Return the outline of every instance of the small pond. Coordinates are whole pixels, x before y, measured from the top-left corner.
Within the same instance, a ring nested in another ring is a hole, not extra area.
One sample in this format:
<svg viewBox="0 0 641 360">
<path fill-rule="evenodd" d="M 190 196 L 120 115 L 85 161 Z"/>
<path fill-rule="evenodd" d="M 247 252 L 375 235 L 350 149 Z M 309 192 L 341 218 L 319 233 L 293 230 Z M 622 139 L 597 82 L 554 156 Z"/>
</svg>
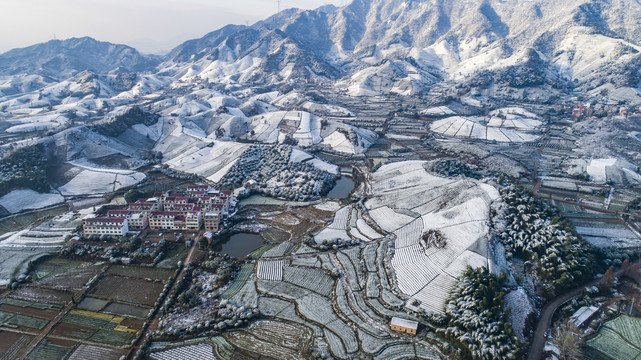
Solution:
<svg viewBox="0 0 641 360">
<path fill-rule="evenodd" d="M 336 184 L 328 194 L 326 197 L 336 199 L 343 199 L 347 198 L 350 193 L 354 190 L 355 184 L 352 178 L 346 176 L 342 176 L 337 180 Z"/>
<path fill-rule="evenodd" d="M 243 258 L 247 255 L 265 244 L 263 240 L 259 235 L 250 233 L 237 233 L 219 243 L 214 246 L 214 250 L 221 253 L 227 254 L 233 257 L 239 258 Z"/>
</svg>

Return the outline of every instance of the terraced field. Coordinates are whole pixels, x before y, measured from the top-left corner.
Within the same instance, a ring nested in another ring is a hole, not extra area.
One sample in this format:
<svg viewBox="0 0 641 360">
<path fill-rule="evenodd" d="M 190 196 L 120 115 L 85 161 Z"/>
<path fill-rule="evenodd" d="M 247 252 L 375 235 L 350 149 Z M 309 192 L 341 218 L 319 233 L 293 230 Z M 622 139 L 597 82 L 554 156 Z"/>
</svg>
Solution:
<svg viewBox="0 0 641 360">
<path fill-rule="evenodd" d="M 413 319 L 408 314 L 398 310 L 405 302 L 394 294 L 385 267 L 385 259 L 392 240 L 370 241 L 365 246 L 346 249 L 333 254 L 303 254 L 291 256 L 286 260 L 260 259 L 255 276 L 248 278 L 233 300 L 249 307 L 257 303 L 262 313 L 272 320 L 271 327 L 275 324 L 293 324 L 310 332 L 310 346 L 316 349 L 324 349 L 338 359 L 344 359 L 356 356 L 365 356 L 377 359 L 401 358 L 434 359 L 440 358 L 439 352 L 426 342 L 415 338 L 407 338 L 389 330 L 389 321 L 393 315 Z M 254 335 L 237 332 L 225 334 L 226 343 L 265 355 L 272 354 L 278 347 L 274 339 L 266 340 Z M 272 265 L 278 265 L 283 275 L 273 276 Z M 337 279 L 330 274 L 336 269 L 344 275 Z M 299 346 L 290 359 L 302 351 Z M 350 223 L 349 217 L 338 222 Z M 283 354 L 290 354 L 287 350 L 280 349 Z M 252 326 L 247 331 L 254 331 Z"/>
</svg>

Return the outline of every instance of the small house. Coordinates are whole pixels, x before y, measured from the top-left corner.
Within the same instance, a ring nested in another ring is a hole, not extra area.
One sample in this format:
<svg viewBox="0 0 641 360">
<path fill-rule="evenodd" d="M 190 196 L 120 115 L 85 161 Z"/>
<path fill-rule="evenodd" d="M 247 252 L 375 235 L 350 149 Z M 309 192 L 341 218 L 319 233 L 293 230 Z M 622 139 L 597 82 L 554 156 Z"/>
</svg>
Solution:
<svg viewBox="0 0 641 360">
<path fill-rule="evenodd" d="M 598 313 L 599 307 L 593 306 L 583 306 L 573 314 L 570 318 L 569 322 L 578 328 L 580 328 L 588 322 L 588 320 L 592 318 L 594 314 Z"/>
<path fill-rule="evenodd" d="M 406 333 L 416 335 L 418 327 L 418 322 L 397 317 L 393 317 L 391 321 L 390 328 L 394 331 Z"/>
</svg>

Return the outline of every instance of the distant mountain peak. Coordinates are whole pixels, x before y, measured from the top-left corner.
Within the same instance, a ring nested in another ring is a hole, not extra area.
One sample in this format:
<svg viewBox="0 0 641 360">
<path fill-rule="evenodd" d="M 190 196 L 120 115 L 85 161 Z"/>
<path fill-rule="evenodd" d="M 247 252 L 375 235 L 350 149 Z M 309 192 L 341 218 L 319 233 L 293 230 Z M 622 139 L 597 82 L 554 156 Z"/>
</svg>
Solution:
<svg viewBox="0 0 641 360">
<path fill-rule="evenodd" d="M 135 72 L 153 69 L 160 61 L 160 57 L 155 56 L 143 55 L 133 48 L 125 45 L 102 42 L 89 37 L 81 37 L 62 40 L 53 40 L 24 48 L 14 49 L 0 55 L 0 75 L 11 75 L 28 74 L 45 76 L 60 80 L 86 70 L 96 73 L 104 74 L 116 71 Z"/>
</svg>

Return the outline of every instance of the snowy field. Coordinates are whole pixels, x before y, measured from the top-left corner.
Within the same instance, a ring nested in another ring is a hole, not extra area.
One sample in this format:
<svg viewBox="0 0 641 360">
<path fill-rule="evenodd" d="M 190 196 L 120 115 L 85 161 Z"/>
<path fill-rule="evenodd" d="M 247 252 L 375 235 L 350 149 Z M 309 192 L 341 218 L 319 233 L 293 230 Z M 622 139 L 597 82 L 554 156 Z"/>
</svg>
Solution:
<svg viewBox="0 0 641 360">
<path fill-rule="evenodd" d="M 0 205 L 12 213 L 17 213 L 26 210 L 39 209 L 63 203 L 64 199 L 60 194 L 52 193 L 42 194 L 29 189 L 23 189 L 21 190 L 15 190 L 7 194 L 0 198 Z"/>
<path fill-rule="evenodd" d="M 146 175 L 142 173 L 128 170 L 107 169 L 87 168 L 83 168 L 74 178 L 62 186 L 58 190 L 65 196 L 72 196 L 85 195 L 104 194 L 135 185 L 145 180 Z"/>
<path fill-rule="evenodd" d="M 75 227 L 81 224 L 82 218 L 90 213 L 91 210 L 83 210 L 78 213 L 69 212 L 58 216 L 35 227 L 15 232 L 8 233 L 0 236 L 0 286 L 8 284 L 9 280 L 27 271 L 27 266 L 28 262 L 33 261 L 42 256 L 48 255 L 52 253 L 57 253 L 63 244 L 66 236 L 71 234 Z"/>
<path fill-rule="evenodd" d="M 467 138 L 510 143 L 518 143 L 531 142 L 538 139 L 537 130 L 541 127 L 542 123 L 535 115 L 523 109 L 514 107 L 510 107 L 496 110 L 490 113 L 488 117 L 472 116 L 451 116 L 440 120 L 434 121 L 431 125 L 431 130 L 444 136 L 459 138 Z M 445 109 L 437 108 L 432 108 L 436 115 L 447 115 Z"/>
<path fill-rule="evenodd" d="M 405 307 L 415 310 L 419 309 L 442 314 L 446 300 L 456 283 L 456 278 L 462 275 L 468 265 L 474 267 L 487 266 L 487 256 L 477 252 L 478 242 L 486 243 L 484 236 L 488 233 L 489 204 L 500 197 L 498 191 L 489 185 L 469 180 L 454 181 L 428 174 L 424 168 L 424 163 L 420 161 L 409 161 L 385 165 L 372 176 L 373 197 L 364 203 L 370 215 L 379 227 L 394 234 L 396 240 L 394 244 L 394 255 L 391 262 L 399 289 L 410 298 Z M 422 234 L 429 230 L 439 230 L 445 237 L 447 245 L 443 248 L 427 247 L 422 240 Z M 411 304 L 418 300 L 418 307 Z"/>
<path fill-rule="evenodd" d="M 193 173 L 207 178 L 212 181 L 217 182 L 223 177 L 250 145 L 235 142 L 215 141 L 213 146 L 196 145 L 185 150 L 180 154 L 167 160 L 166 163 L 173 169 L 184 172 Z"/>
</svg>

